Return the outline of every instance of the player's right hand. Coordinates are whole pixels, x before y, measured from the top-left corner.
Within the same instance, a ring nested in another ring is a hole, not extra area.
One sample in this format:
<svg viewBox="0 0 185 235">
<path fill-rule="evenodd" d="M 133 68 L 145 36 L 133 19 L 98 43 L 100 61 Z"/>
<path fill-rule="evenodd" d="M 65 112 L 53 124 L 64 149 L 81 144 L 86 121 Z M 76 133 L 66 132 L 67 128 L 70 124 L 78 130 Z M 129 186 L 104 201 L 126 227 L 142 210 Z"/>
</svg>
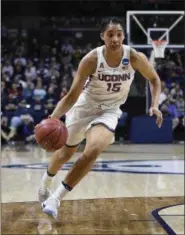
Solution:
<svg viewBox="0 0 185 235">
<path fill-rule="evenodd" d="M 160 128 L 163 122 L 163 116 L 161 112 L 158 108 L 152 107 L 149 109 L 149 116 L 153 116 L 154 113 L 157 117 L 156 123 L 158 126 Z"/>
</svg>

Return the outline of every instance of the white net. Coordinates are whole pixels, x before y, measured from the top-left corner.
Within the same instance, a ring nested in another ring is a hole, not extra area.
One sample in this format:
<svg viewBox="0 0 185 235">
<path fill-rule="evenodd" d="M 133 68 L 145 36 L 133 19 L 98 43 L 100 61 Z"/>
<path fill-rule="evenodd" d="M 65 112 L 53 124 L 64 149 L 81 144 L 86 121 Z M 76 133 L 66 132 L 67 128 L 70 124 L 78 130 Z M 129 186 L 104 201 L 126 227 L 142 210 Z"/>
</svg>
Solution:
<svg viewBox="0 0 185 235">
<path fill-rule="evenodd" d="M 164 58 L 165 56 L 165 50 L 167 43 L 168 45 L 167 41 L 163 40 L 153 40 L 152 42 L 153 50 L 154 48 L 155 58 Z"/>
</svg>

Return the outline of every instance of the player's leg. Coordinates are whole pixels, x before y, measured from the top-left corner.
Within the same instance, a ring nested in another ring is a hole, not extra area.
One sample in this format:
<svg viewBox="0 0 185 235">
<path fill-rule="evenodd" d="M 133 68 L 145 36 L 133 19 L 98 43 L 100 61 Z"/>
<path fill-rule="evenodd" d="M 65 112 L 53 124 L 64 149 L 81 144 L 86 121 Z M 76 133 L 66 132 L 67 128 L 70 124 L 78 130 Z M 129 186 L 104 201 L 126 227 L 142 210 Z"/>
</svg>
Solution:
<svg viewBox="0 0 185 235">
<path fill-rule="evenodd" d="M 85 149 L 81 156 L 70 169 L 67 175 L 62 183 L 56 190 L 47 200 L 43 202 L 42 206 L 43 208 L 43 212 L 55 218 L 57 217 L 58 209 L 60 205 L 60 200 L 65 197 L 68 192 L 72 190 L 73 187 L 77 185 L 80 181 L 89 171 L 99 155 L 102 152 L 106 149 L 113 139 L 114 133 L 109 130 L 105 127 L 100 124 L 95 126 L 88 130 L 86 137 L 87 142 L 85 148 Z"/>
<path fill-rule="evenodd" d="M 114 136 L 114 133 L 109 130 L 105 127 L 100 124 L 93 127 L 87 131 L 86 136 L 86 145 L 84 150 L 81 156 L 74 164 L 69 171 L 63 182 L 71 188 L 71 189 L 76 186 L 79 182 L 89 171 L 99 155 L 109 146 Z"/>
<path fill-rule="evenodd" d="M 76 108 L 73 108 L 70 112 L 66 119 L 66 126 L 68 130 L 68 138 L 65 146 L 59 150 L 56 151 L 51 158 L 47 171 L 43 176 L 42 178 L 41 185 L 39 191 L 39 201 L 43 202 L 44 201 L 49 197 L 50 193 L 50 189 L 52 181 L 57 172 L 61 169 L 62 165 L 68 161 L 72 156 L 74 152 L 76 152 L 77 149 L 79 144 L 85 137 L 84 132 L 85 134 L 85 121 L 82 119 L 77 119 L 77 118 L 74 112 Z"/>
<path fill-rule="evenodd" d="M 81 156 L 70 169 L 69 172 L 62 183 L 50 197 L 42 204 L 43 208 L 43 212 L 44 212 L 53 217 L 56 217 L 57 215 L 58 208 L 60 204 L 60 200 L 64 198 L 66 194 L 70 192 L 75 185 L 87 174 L 96 160 L 100 153 L 104 151 L 114 138 L 114 133 L 118 120 L 120 112 L 116 109 L 117 110 L 111 110 L 105 111 L 102 115 L 98 116 L 90 116 L 89 118 L 85 118 L 84 125 L 85 129 L 84 134 L 86 133 L 86 137 L 87 141 L 84 151 Z"/>
<path fill-rule="evenodd" d="M 48 166 L 48 172 L 53 175 L 55 175 L 60 169 L 62 165 L 69 161 L 73 154 L 74 153 L 75 153 L 79 145 L 71 146 L 66 145 L 61 148 L 61 149 L 56 151 L 53 156 Z"/>
<path fill-rule="evenodd" d="M 60 149 L 54 152 L 53 156 L 52 156 L 47 170 L 44 174 L 42 178 L 40 187 L 38 195 L 40 203 L 46 200 L 50 195 L 50 189 L 52 181 L 57 172 L 61 169 L 62 165 L 66 163 L 72 156 L 74 152 L 76 152 L 78 145 L 76 146 L 67 146 L 65 145 Z"/>
</svg>

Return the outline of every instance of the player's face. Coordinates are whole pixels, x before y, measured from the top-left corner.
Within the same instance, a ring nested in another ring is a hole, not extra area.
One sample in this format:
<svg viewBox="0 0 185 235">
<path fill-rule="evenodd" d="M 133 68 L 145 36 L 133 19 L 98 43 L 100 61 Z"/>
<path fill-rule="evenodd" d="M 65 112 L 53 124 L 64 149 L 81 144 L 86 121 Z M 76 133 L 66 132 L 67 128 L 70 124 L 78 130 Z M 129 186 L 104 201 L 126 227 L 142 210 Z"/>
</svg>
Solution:
<svg viewBox="0 0 185 235">
<path fill-rule="evenodd" d="M 120 49 L 122 45 L 124 38 L 124 34 L 122 26 L 119 24 L 110 24 L 106 27 L 108 28 L 101 34 L 101 38 L 104 42 L 107 48 L 108 48 L 112 51 L 116 51 Z"/>
</svg>

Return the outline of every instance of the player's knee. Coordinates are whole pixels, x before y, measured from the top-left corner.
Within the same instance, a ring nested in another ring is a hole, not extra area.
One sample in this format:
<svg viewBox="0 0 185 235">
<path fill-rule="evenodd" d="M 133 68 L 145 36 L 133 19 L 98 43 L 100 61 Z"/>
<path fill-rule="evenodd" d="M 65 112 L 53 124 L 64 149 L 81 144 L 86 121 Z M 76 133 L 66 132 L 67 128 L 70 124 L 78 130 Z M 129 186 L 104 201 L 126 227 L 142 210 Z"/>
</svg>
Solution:
<svg viewBox="0 0 185 235">
<path fill-rule="evenodd" d="M 66 160 L 69 160 L 72 156 L 74 152 L 72 149 L 66 148 L 64 145 L 64 147 L 56 151 L 56 153 L 58 157 L 58 159 L 62 159 L 62 161 L 65 157 Z"/>
<path fill-rule="evenodd" d="M 87 145 L 84 151 L 84 155 L 91 158 L 97 158 L 99 154 L 103 151 L 103 149 L 101 145 L 102 144 L 96 143 L 88 145 Z"/>
</svg>

